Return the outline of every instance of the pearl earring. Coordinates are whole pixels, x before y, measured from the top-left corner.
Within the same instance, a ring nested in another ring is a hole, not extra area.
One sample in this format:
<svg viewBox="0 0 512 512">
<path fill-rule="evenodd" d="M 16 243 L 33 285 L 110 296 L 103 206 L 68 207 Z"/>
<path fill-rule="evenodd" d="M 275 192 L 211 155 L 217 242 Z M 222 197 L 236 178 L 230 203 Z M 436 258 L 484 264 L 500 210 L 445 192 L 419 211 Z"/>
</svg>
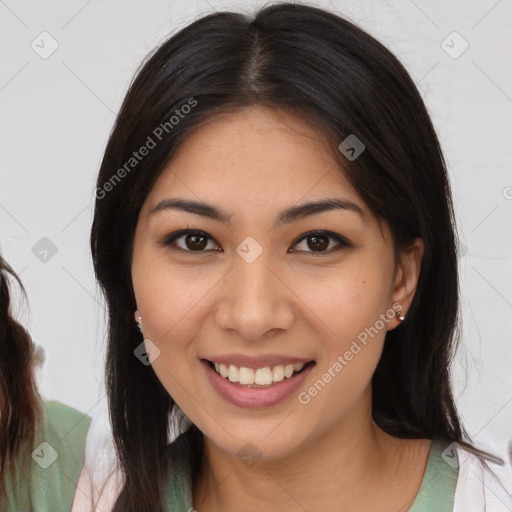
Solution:
<svg viewBox="0 0 512 512">
<path fill-rule="evenodd" d="M 140 315 L 137 321 L 137 324 L 139 329 L 142 334 L 143 332 L 142 318 Z"/>
</svg>

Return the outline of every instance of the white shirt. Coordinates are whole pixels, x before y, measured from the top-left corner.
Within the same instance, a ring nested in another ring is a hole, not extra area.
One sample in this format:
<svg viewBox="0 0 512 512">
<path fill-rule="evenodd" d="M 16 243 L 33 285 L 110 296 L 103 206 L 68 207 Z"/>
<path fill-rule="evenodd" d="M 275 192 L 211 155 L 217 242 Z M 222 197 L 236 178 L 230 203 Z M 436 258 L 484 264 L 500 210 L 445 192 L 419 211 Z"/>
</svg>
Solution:
<svg viewBox="0 0 512 512">
<path fill-rule="evenodd" d="M 496 475 L 499 481 L 483 465 L 481 459 L 457 445 L 456 449 L 458 458 L 459 470 L 454 499 L 454 507 L 453 512 L 512 512 L 512 463 L 505 454 L 499 451 L 491 440 L 482 438 L 480 442 L 472 443 L 477 447 L 496 454 L 505 460 L 505 465 L 501 466 L 494 463 L 487 463 Z"/>
</svg>

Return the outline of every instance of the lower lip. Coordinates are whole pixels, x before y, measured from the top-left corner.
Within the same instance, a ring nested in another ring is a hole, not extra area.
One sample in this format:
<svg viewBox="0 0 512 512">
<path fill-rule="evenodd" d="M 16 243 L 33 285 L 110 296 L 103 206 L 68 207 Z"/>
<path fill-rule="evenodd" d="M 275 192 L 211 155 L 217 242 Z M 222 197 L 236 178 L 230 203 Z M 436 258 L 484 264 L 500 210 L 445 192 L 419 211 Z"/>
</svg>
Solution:
<svg viewBox="0 0 512 512">
<path fill-rule="evenodd" d="M 226 378 L 221 377 L 206 361 L 202 361 L 211 384 L 220 396 L 229 402 L 237 406 L 247 408 L 256 408 L 269 407 L 277 404 L 283 401 L 292 395 L 303 383 L 314 366 L 314 364 L 309 365 L 301 372 L 290 378 L 286 378 L 282 381 L 274 384 L 267 388 L 246 388 L 233 383 Z"/>
</svg>

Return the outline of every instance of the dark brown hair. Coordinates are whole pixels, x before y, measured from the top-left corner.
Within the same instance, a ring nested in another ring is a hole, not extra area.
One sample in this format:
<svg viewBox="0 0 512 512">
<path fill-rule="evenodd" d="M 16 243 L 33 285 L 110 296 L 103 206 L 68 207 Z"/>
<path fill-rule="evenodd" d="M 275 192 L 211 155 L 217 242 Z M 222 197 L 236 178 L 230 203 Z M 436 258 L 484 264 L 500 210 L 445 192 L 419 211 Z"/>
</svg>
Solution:
<svg viewBox="0 0 512 512">
<path fill-rule="evenodd" d="M 450 368 L 457 340 L 458 308 L 458 277 L 454 215 L 447 173 L 439 142 L 423 101 L 413 81 L 395 56 L 366 32 L 334 13 L 302 4 L 280 3 L 261 8 L 252 17 L 232 12 L 217 12 L 200 18 L 173 35 L 150 55 L 138 72 L 124 100 L 108 142 L 97 181 L 97 197 L 91 239 L 94 268 L 108 304 L 109 326 L 106 376 L 113 434 L 125 484 L 116 503 L 115 511 L 162 511 L 162 487 L 166 478 L 165 448 L 167 441 L 168 418 L 174 403 L 150 367 L 142 365 L 136 357 L 127 357 L 142 341 L 132 316 L 136 306 L 131 279 L 131 258 L 134 233 L 141 205 L 179 144 L 210 116 L 256 105 L 289 110 L 319 128 L 340 164 L 340 169 L 376 216 L 389 224 L 397 251 L 419 236 L 424 240 L 425 250 L 417 291 L 405 321 L 399 328 L 388 332 L 381 360 L 373 376 L 373 418 L 382 429 L 396 437 L 453 440 L 479 455 L 494 458 L 472 447 L 458 417 L 450 385 Z M 349 162 L 336 147 L 352 133 L 366 145 L 359 158 Z M 125 166 L 134 153 L 162 126 L 167 127 L 163 137 L 136 166 Z M 196 441 L 196 462 L 201 450 L 201 433 L 192 425 Z M 176 124 L 170 117 L 195 101 Z"/>
<path fill-rule="evenodd" d="M 20 463 L 23 445 L 32 446 L 35 434 L 36 423 L 41 413 L 40 400 L 35 381 L 33 369 L 33 356 L 34 346 L 28 332 L 13 318 L 11 307 L 9 275 L 19 286 L 24 293 L 22 284 L 18 277 L 0 255 L 0 508 L 5 495 L 7 475 L 13 476 L 20 467 Z"/>
</svg>

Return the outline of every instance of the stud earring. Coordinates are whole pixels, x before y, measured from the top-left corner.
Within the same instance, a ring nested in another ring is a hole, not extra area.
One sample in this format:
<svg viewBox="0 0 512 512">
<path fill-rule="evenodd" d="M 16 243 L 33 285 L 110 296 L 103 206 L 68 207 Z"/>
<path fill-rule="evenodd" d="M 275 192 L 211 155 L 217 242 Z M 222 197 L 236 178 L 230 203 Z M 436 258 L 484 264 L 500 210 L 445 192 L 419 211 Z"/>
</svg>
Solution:
<svg viewBox="0 0 512 512">
<path fill-rule="evenodd" d="M 142 318 L 140 315 L 137 320 L 137 324 L 139 329 L 142 334 L 143 332 Z"/>
<path fill-rule="evenodd" d="M 405 320 L 405 316 L 402 316 L 401 313 L 402 310 L 400 309 L 401 310 L 397 311 L 396 316 L 397 316 L 399 321 L 402 322 Z"/>
</svg>

